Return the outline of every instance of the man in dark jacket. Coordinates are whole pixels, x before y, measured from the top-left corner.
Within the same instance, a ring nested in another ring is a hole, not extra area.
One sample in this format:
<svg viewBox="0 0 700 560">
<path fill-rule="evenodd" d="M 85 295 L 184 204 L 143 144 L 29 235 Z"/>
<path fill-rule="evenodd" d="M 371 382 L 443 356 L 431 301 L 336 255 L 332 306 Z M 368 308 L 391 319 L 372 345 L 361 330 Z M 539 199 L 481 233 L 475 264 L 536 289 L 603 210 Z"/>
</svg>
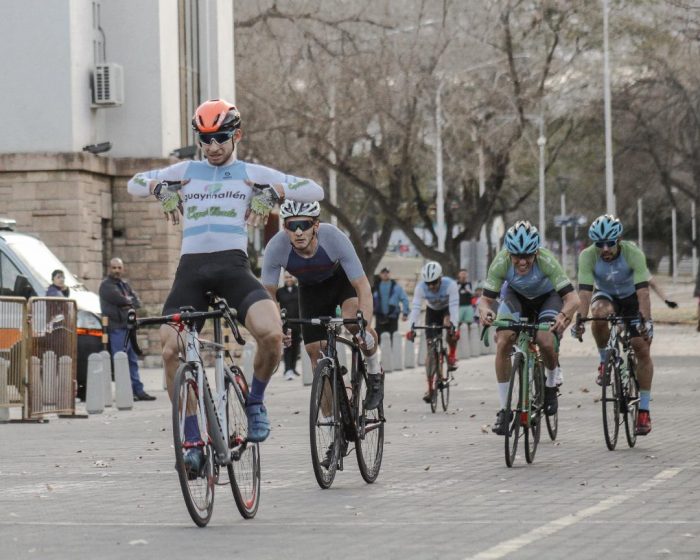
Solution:
<svg viewBox="0 0 700 560">
<path fill-rule="evenodd" d="M 122 278 L 124 267 L 122 260 L 114 257 L 110 262 L 110 268 L 109 275 L 103 279 L 99 289 L 100 302 L 103 315 L 108 317 L 108 331 L 110 348 L 112 355 L 120 351 L 125 351 L 125 343 L 128 338 L 127 317 L 129 309 L 137 309 L 142 306 L 136 294 L 129 285 Z M 140 379 L 137 357 L 130 343 L 126 349 L 129 365 L 133 395 L 135 400 L 151 401 L 156 399 L 144 391 L 144 386 Z"/>
<path fill-rule="evenodd" d="M 276 297 L 281 309 L 286 309 L 287 318 L 299 318 L 299 291 L 295 277 L 285 271 L 284 278 L 284 286 L 278 289 L 276 293 Z M 300 375 L 296 369 L 296 364 L 299 357 L 301 340 L 301 325 L 291 325 L 290 327 L 292 338 L 291 346 L 284 348 L 284 355 L 285 371 L 284 376 L 286 380 L 290 380 Z"/>
<path fill-rule="evenodd" d="M 46 293 L 46 297 L 70 297 L 70 289 L 65 284 L 65 280 L 64 271 L 57 269 L 52 272 L 52 282 L 49 286 Z"/>
</svg>

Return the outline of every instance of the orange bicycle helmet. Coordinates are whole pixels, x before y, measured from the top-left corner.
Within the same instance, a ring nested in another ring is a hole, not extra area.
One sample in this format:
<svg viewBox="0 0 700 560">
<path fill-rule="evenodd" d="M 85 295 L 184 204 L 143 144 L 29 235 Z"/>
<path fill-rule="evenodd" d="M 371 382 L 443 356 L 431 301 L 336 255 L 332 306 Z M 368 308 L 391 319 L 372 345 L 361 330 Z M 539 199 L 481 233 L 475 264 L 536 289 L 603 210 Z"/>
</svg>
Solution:
<svg viewBox="0 0 700 560">
<path fill-rule="evenodd" d="M 203 102 L 196 110 L 192 119 L 192 126 L 195 131 L 202 133 L 206 133 L 223 132 L 238 129 L 241 124 L 241 118 L 238 109 L 232 104 L 224 100 L 215 99 Z"/>
</svg>

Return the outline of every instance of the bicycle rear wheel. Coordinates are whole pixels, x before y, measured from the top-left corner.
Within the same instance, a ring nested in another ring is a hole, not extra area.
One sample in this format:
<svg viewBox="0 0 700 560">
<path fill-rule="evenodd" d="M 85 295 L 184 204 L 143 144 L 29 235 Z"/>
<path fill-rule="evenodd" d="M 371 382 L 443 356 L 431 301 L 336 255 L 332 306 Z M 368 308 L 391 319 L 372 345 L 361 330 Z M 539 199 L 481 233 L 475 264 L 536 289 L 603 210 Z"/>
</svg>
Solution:
<svg viewBox="0 0 700 560">
<path fill-rule="evenodd" d="M 450 378 L 451 374 L 447 371 L 446 362 L 446 356 L 444 352 L 440 355 L 439 368 L 439 383 L 441 402 L 443 411 L 447 411 L 449 403 L 450 391 Z"/>
<path fill-rule="evenodd" d="M 604 365 L 604 372 L 602 388 L 602 407 L 604 434 L 607 447 L 611 451 L 615 449 L 618 437 L 620 418 L 619 420 L 620 408 L 620 377 L 616 354 L 612 351 L 608 351 Z"/>
<path fill-rule="evenodd" d="M 357 412 L 357 431 L 358 435 L 355 447 L 359 470 L 363 479 L 368 483 L 374 483 L 380 471 L 383 454 L 384 435 L 383 404 L 380 404 L 378 408 L 371 410 L 364 410 L 364 403 L 366 396 L 366 378 L 360 373 L 356 395 L 354 395 L 358 406 L 352 408 Z"/>
<path fill-rule="evenodd" d="M 545 415 L 546 422 L 548 434 L 551 440 L 555 442 L 558 432 L 558 412 L 550 416 Z"/>
<path fill-rule="evenodd" d="M 637 437 L 636 432 L 636 427 L 639 410 L 639 384 L 636 375 L 636 362 L 633 357 L 628 356 L 628 370 L 626 380 L 622 387 L 622 393 L 625 400 L 625 413 L 624 418 L 626 438 L 630 448 L 635 446 Z"/>
<path fill-rule="evenodd" d="M 310 410 L 310 439 L 312 463 L 317 482 L 321 488 L 326 489 L 332 485 L 337 469 L 340 456 L 341 441 L 339 409 L 337 396 L 333 390 L 333 378 L 336 374 L 334 364 L 328 359 L 319 361 L 315 370 L 311 393 Z"/>
<path fill-rule="evenodd" d="M 224 380 L 225 384 L 227 403 L 228 446 L 233 460 L 227 467 L 234 500 L 239 511 L 243 518 L 249 519 L 254 517 L 258 508 L 260 497 L 260 452 L 258 443 L 247 442 L 248 424 L 245 409 L 245 396 L 247 392 L 247 384 L 244 377 L 239 371 L 235 374 L 226 370 Z"/>
<path fill-rule="evenodd" d="M 525 443 L 525 455 L 527 463 L 533 463 L 540 438 L 541 432 L 541 418 L 543 413 L 544 397 L 544 375 L 540 364 L 535 364 L 533 371 L 533 378 L 530 383 L 529 388 L 529 396 L 530 406 L 527 412 L 527 422 L 524 429 Z"/>
<path fill-rule="evenodd" d="M 520 413 L 522 408 L 520 400 L 521 386 L 521 377 L 524 364 L 522 354 L 517 353 L 514 358 L 513 363 L 506 407 L 505 409 L 506 419 L 508 426 L 504 437 L 505 453 L 505 459 L 507 467 L 512 467 L 515 458 L 520 431 L 521 422 Z"/>
<path fill-rule="evenodd" d="M 430 396 L 430 402 L 431 412 L 435 413 L 437 409 L 438 395 L 439 365 L 439 359 L 437 350 L 431 348 L 428 352 L 427 363 L 428 377 L 428 381 Z"/>
<path fill-rule="evenodd" d="M 207 387 L 197 387 L 197 371 L 195 365 L 188 363 L 183 363 L 178 369 L 175 376 L 173 388 L 172 411 L 173 435 L 177 471 L 183 496 L 189 513 L 195 524 L 201 527 L 206 526 L 210 519 L 213 511 L 215 483 L 213 451 L 209 442 L 201 441 L 195 444 L 191 442 L 186 442 L 185 431 L 185 418 L 192 415 L 196 418 L 200 435 L 208 433 L 205 411 L 200 409 L 198 395 L 200 390 L 204 391 Z M 184 460 L 184 456 L 186 449 L 191 447 L 201 447 L 204 455 L 204 464 L 198 473 L 188 472 Z"/>
</svg>

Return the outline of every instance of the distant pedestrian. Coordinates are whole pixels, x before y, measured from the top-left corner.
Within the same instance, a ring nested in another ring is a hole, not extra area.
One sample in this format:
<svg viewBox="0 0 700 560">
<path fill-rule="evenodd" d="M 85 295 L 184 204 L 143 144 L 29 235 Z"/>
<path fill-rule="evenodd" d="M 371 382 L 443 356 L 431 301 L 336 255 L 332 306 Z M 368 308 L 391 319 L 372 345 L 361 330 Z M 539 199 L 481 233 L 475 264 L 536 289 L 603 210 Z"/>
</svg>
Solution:
<svg viewBox="0 0 700 560">
<path fill-rule="evenodd" d="M 156 399 L 145 392 L 143 384 L 140 379 L 137 357 L 130 343 L 126 345 L 128 339 L 127 318 L 130 309 L 137 309 L 141 307 L 141 302 L 128 283 L 122 279 L 124 268 L 122 260 L 114 257 L 110 262 L 110 268 L 108 276 L 103 279 L 99 289 L 100 302 L 103 315 L 107 316 L 109 321 L 107 327 L 111 352 L 113 356 L 120 351 L 126 351 L 128 357 L 132 389 L 134 400 L 151 401 Z"/>
<path fill-rule="evenodd" d="M 287 318 L 299 318 L 299 289 L 297 283 L 296 278 L 285 271 L 284 278 L 284 285 L 277 290 L 276 297 L 281 309 L 285 309 Z M 301 325 L 291 325 L 287 328 L 291 331 L 291 342 L 290 346 L 284 348 L 284 360 L 285 368 L 284 379 L 291 380 L 300 375 L 296 369 L 296 365 L 300 354 L 300 347 L 302 338 L 301 333 Z"/>
<path fill-rule="evenodd" d="M 457 280 L 459 297 L 459 320 L 460 324 L 472 325 L 474 317 L 474 308 L 472 304 L 473 294 L 473 288 L 466 269 L 459 269 Z"/>
<path fill-rule="evenodd" d="M 67 298 L 70 297 L 70 288 L 65 285 L 65 280 L 64 271 L 57 269 L 52 272 L 51 280 L 52 282 L 49 286 L 46 292 L 46 297 L 63 297 Z"/>
<path fill-rule="evenodd" d="M 398 323 L 399 315 L 401 315 L 403 321 L 407 321 L 409 310 L 409 300 L 403 288 L 395 280 L 390 278 L 390 270 L 386 267 L 381 269 L 379 276 L 379 281 L 375 283 L 373 291 L 374 309 L 376 325 L 376 333 L 381 337 L 382 332 L 387 332 L 391 335 L 398 330 Z"/>
</svg>

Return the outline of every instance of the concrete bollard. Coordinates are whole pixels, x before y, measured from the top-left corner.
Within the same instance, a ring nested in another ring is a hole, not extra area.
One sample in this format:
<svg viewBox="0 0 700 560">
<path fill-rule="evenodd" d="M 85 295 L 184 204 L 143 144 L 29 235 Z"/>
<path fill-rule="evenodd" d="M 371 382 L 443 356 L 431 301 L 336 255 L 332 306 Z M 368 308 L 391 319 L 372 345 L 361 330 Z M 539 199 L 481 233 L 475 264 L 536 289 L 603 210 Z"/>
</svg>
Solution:
<svg viewBox="0 0 700 560">
<path fill-rule="evenodd" d="M 104 408 L 104 381 L 102 375 L 103 364 L 101 356 L 97 353 L 89 354 L 88 361 L 86 397 L 86 409 L 89 414 L 99 414 L 103 412 Z"/>
<path fill-rule="evenodd" d="M 10 361 L 0 357 L 0 423 L 4 423 L 9 422 L 10 418 L 9 400 L 9 396 L 7 384 Z"/>
<path fill-rule="evenodd" d="M 69 356 L 61 356 L 58 361 L 58 396 L 57 409 L 66 411 L 73 409 L 73 393 L 72 370 L 72 358 Z"/>
<path fill-rule="evenodd" d="M 419 337 L 419 341 L 417 365 L 419 366 L 423 366 L 425 365 L 427 350 L 427 340 L 426 331 L 422 330 Z"/>
<path fill-rule="evenodd" d="M 246 380 L 249 386 L 251 385 L 254 373 L 254 367 L 255 347 L 251 342 L 247 342 L 243 348 L 242 357 L 242 369 Z"/>
<path fill-rule="evenodd" d="M 462 323 L 459 329 L 460 334 L 460 338 L 457 345 L 457 354 L 459 359 L 467 359 L 471 357 L 470 342 L 470 329 L 469 325 Z"/>
<path fill-rule="evenodd" d="M 126 352 L 120 351 L 114 355 L 115 398 L 117 410 L 131 410 L 133 407 L 133 394 L 128 359 Z"/>
<path fill-rule="evenodd" d="M 404 367 L 407 369 L 411 369 L 415 367 L 415 346 L 414 342 L 407 339 L 404 346 Z"/>
<path fill-rule="evenodd" d="M 390 373 L 393 369 L 393 357 L 391 345 L 391 336 L 387 331 L 381 334 L 380 340 L 381 362 L 383 369 L 385 373 Z"/>
<path fill-rule="evenodd" d="M 472 357 L 476 357 L 480 356 L 481 352 L 481 345 L 480 338 L 481 330 L 480 325 L 473 325 L 470 331 L 470 351 Z"/>
<path fill-rule="evenodd" d="M 403 370 L 403 357 L 402 344 L 403 338 L 399 332 L 395 331 L 392 335 L 392 351 L 393 367 L 394 371 L 398 371 Z"/>
<path fill-rule="evenodd" d="M 41 360 L 35 356 L 30 357 L 30 374 L 31 396 L 31 411 L 35 412 L 43 410 L 42 399 L 42 392 L 43 390 L 41 376 Z"/>
<path fill-rule="evenodd" d="M 102 372 L 103 372 L 104 390 L 104 407 L 112 407 L 113 402 L 112 387 L 112 370 L 111 357 L 109 351 L 104 350 L 99 353 L 102 360 L 103 367 Z"/>
<path fill-rule="evenodd" d="M 52 406 L 56 404 L 57 372 L 57 358 L 55 352 L 49 350 L 44 353 L 42 357 L 42 368 L 43 404 Z"/>
<path fill-rule="evenodd" d="M 308 353 L 305 348 L 305 345 L 301 344 L 302 378 L 303 385 L 308 386 L 313 383 L 313 372 L 311 360 Z"/>
</svg>

